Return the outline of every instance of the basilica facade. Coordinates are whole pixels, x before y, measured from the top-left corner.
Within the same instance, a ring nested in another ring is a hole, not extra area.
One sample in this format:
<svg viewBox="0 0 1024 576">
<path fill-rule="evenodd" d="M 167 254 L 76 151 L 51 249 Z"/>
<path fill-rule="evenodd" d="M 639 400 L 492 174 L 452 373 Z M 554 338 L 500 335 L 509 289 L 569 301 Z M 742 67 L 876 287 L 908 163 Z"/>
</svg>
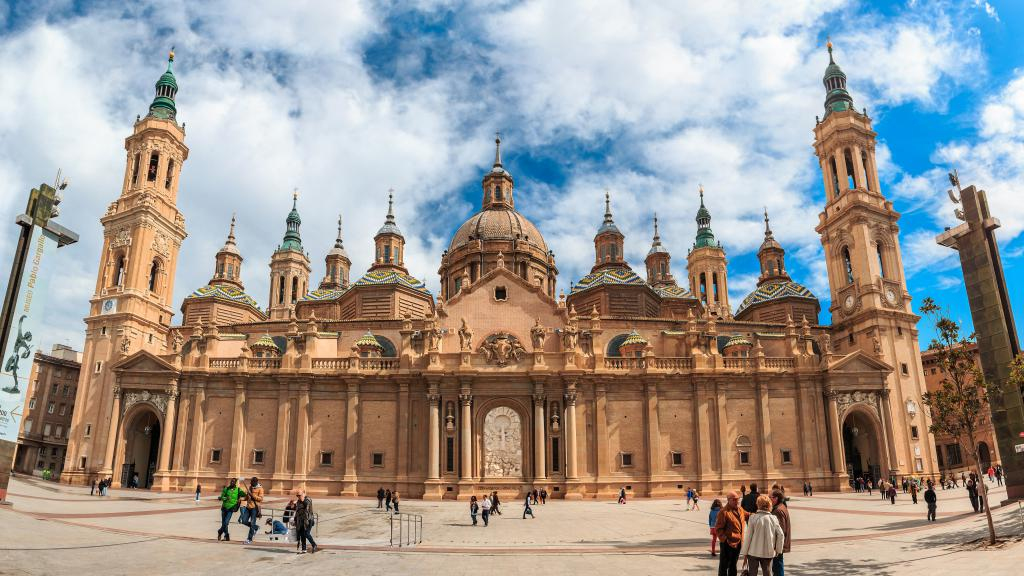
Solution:
<svg viewBox="0 0 1024 576">
<path fill-rule="evenodd" d="M 465 498 L 488 489 L 512 495 L 536 487 L 566 498 L 612 497 L 622 488 L 641 496 L 678 496 L 688 487 L 714 492 L 752 481 L 798 486 L 807 480 L 820 490 L 845 489 L 851 475 L 924 475 L 938 470 L 921 398 L 925 383 L 898 239 L 898 214 L 879 187 L 871 119 L 856 109 L 830 45 L 824 114 L 813 127 L 827 198 L 817 225 L 827 262 L 832 324 L 819 325 L 820 300 L 788 275 L 785 250 L 774 236 L 766 213 L 758 287 L 736 307 L 729 301 L 726 251 L 712 232 L 713 194 L 700 193 L 697 236 L 681 267 L 663 245 L 656 222 L 649 251 L 639 275 L 624 259 L 625 238 L 615 223 L 610 197 L 595 237 L 592 271 L 560 294 L 555 257 L 539 229 L 517 210 L 515 184 L 496 140 L 494 163 L 482 177 L 480 210 L 459 227 L 439 262 L 440 292 L 435 295 L 405 267 L 405 241 L 391 198 L 375 240 L 374 260 L 365 272 L 354 272 L 340 233 L 326 252 L 323 280 L 315 281 L 296 198 L 270 265 L 270 293 L 264 306 L 246 292 L 240 276 L 244 258 L 232 223 L 224 245 L 212 260 L 210 281 L 185 298 L 177 324 L 171 298 L 179 248 L 186 237 L 184 216 L 177 209 L 178 177 L 188 156 L 184 127 L 176 121 L 176 86 L 171 57 L 147 116 L 138 118 L 126 143 L 127 159 L 121 194 L 103 216 L 104 240 L 86 331 L 84 357 L 62 481 L 78 483 L 109 476 L 122 485 L 137 472 L 144 487 L 191 491 L 196 484 L 219 486 L 228 478 L 257 475 L 269 491 L 278 493 L 302 487 L 315 494 L 370 495 L 383 485 L 415 498 Z"/>
</svg>

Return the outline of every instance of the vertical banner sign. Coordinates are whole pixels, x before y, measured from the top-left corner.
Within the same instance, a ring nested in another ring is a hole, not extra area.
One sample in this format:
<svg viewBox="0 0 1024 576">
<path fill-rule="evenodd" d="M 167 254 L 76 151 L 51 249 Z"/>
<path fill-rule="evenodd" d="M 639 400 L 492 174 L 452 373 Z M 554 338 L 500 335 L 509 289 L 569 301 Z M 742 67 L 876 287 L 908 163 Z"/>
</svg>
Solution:
<svg viewBox="0 0 1024 576">
<path fill-rule="evenodd" d="M 34 352 L 38 345 L 40 335 L 34 334 L 40 324 L 48 290 L 49 277 L 52 272 L 49 260 L 53 257 L 58 246 L 57 237 L 39 226 L 33 226 L 27 262 L 23 273 L 16 303 L 13 309 L 13 317 L 6 349 L 0 360 L 0 440 L 17 441 L 25 404 L 25 399 Z"/>
</svg>

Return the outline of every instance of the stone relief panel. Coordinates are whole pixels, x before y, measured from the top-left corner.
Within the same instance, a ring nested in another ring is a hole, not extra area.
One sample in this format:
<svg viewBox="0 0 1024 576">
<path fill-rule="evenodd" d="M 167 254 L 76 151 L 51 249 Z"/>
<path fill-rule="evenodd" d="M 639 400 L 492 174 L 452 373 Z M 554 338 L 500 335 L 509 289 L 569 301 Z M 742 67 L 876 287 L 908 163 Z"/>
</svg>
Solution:
<svg viewBox="0 0 1024 576">
<path fill-rule="evenodd" d="M 880 399 L 878 393 L 874 392 L 867 392 L 858 391 L 854 392 L 839 393 L 836 398 L 837 405 L 841 422 L 843 420 L 851 407 L 856 404 L 860 404 L 866 406 L 876 417 L 880 417 Z"/>
<path fill-rule="evenodd" d="M 162 414 L 166 413 L 168 398 L 166 394 L 158 393 L 152 393 L 147 390 L 126 392 L 125 391 L 122 404 L 122 414 L 126 413 L 129 408 L 138 403 L 143 402 L 151 404 Z"/>
<path fill-rule="evenodd" d="M 491 478 L 510 478 L 522 476 L 522 443 L 521 422 L 518 412 L 508 407 L 497 407 L 488 412 L 484 421 L 484 476 Z"/>
</svg>

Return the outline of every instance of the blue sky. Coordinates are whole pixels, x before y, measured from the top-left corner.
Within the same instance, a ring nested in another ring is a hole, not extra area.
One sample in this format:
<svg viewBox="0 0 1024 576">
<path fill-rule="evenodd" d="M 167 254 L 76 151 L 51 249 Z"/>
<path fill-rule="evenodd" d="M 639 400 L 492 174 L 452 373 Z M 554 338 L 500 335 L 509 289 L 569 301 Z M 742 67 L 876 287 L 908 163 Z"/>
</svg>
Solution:
<svg viewBox="0 0 1024 576">
<path fill-rule="evenodd" d="M 505 164 L 516 178 L 517 208 L 537 224 L 557 256 L 562 290 L 588 272 L 593 256 L 592 238 L 602 218 L 604 188 L 610 189 L 616 221 L 626 235 L 626 256 L 639 273 L 651 239 L 651 218 L 656 210 L 677 277 L 684 277 L 686 252 L 696 233 L 697 186 L 704 184 L 715 231 L 730 259 L 730 295 L 734 309 L 755 284 L 764 206 L 786 251 L 791 274 L 821 297 L 826 321 L 829 296 L 816 224 L 825 198 L 811 144 L 815 116 L 822 114 L 826 37 L 831 35 L 857 108 L 866 107 L 875 121 L 883 190 L 901 213 L 901 249 L 914 302 L 931 295 L 967 325 L 971 322 L 955 253 L 934 245 L 934 235 L 955 222 L 946 195 L 945 171 L 957 167 L 964 181 L 984 187 L 1003 226 L 999 233 L 1012 299 L 1019 310 L 1024 206 L 1015 196 L 1024 183 L 1024 55 L 1016 44 L 1024 23 L 1024 5 L 1017 2 L 860 2 L 852 0 L 642 3 L 559 0 L 521 2 L 420 0 L 415 2 L 221 2 L 0 2 L 0 219 L 10 223 L 32 185 L 51 180 L 59 166 L 72 178 L 61 220 L 83 238 L 60 254 L 62 279 L 54 289 L 43 342 L 81 345 L 84 314 L 94 287 L 101 237 L 99 218 L 119 192 L 125 161 L 123 142 L 136 115 L 145 113 L 170 45 L 176 46 L 179 120 L 185 122 L 190 156 L 182 172 L 179 201 L 188 229 L 176 280 L 174 304 L 208 281 L 231 214 L 236 211 L 246 290 L 265 305 L 269 257 L 281 237 L 293 187 L 299 187 L 303 240 L 319 282 L 339 212 L 345 220 L 345 243 L 353 262 L 353 281 L 369 267 L 373 234 L 384 220 L 387 189 L 395 188 L 397 219 L 406 236 L 409 271 L 436 289 L 440 256 L 457 226 L 480 205 L 480 179 L 493 158 L 493 133 L 502 131 Z M 0 252 L 11 253 L 14 227 L 0 239 Z M 922 323 L 922 347 L 933 332 Z"/>
</svg>

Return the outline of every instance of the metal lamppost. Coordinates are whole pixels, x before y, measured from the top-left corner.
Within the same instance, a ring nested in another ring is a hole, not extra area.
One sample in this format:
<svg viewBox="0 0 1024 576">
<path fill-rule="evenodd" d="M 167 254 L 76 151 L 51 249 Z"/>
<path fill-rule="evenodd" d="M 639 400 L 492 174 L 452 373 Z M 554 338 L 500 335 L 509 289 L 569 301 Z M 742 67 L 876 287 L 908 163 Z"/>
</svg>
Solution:
<svg viewBox="0 0 1024 576">
<path fill-rule="evenodd" d="M 55 249 L 78 241 L 78 234 L 53 221 L 59 214 L 58 207 L 62 199 L 61 193 L 68 185 L 59 172 L 54 186 L 43 184 L 31 190 L 25 212 L 15 218 L 15 223 L 20 226 L 19 237 L 13 260 L 12 269 L 0 315 L 0 401 L 0 504 L 7 504 L 6 495 L 17 446 L 17 440 L 22 419 L 31 360 L 39 339 L 33 340 L 32 330 L 38 325 L 46 299 L 48 279 L 53 270 L 49 261 Z"/>
</svg>

